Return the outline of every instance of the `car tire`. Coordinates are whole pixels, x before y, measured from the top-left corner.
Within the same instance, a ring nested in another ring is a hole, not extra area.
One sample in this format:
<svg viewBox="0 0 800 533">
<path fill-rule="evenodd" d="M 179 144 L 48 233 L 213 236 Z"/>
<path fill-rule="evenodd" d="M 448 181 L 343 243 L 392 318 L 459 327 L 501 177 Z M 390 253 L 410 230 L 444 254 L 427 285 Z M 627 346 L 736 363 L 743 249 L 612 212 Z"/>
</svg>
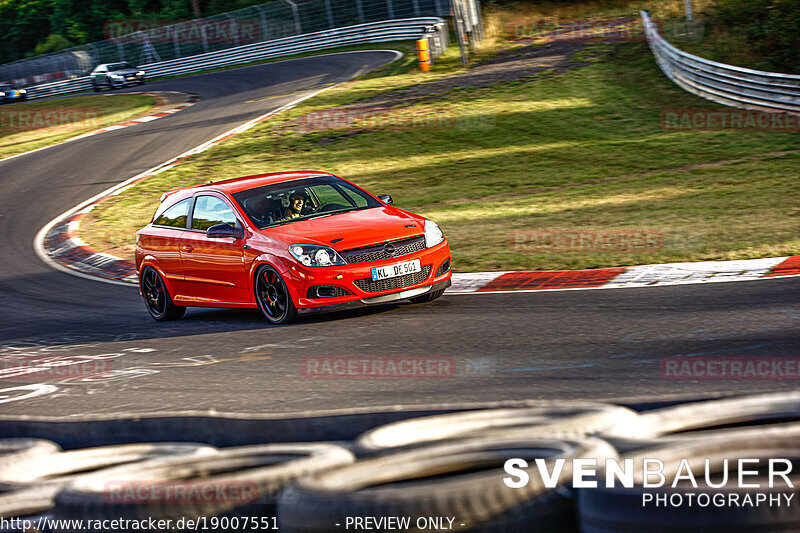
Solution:
<svg viewBox="0 0 800 533">
<path fill-rule="evenodd" d="M 410 298 L 408 299 L 413 303 L 424 303 L 432 301 L 440 297 L 444 293 L 444 289 L 434 291 L 430 291 L 422 295 Z"/>
<path fill-rule="evenodd" d="M 148 311 L 153 319 L 157 321 L 168 321 L 180 319 L 186 313 L 186 307 L 175 305 L 163 279 L 156 269 L 149 266 L 142 270 L 140 277 L 140 288 Z"/>
<path fill-rule="evenodd" d="M 254 292 L 257 304 L 265 318 L 270 322 L 277 325 L 290 323 L 296 321 L 298 316 L 297 310 L 292 300 L 291 295 L 285 282 L 275 268 L 269 265 L 263 265 L 258 268 L 254 277 Z"/>
<path fill-rule="evenodd" d="M 101 87 L 99 86 L 94 82 L 92 84 L 94 92 L 101 92 Z"/>
</svg>

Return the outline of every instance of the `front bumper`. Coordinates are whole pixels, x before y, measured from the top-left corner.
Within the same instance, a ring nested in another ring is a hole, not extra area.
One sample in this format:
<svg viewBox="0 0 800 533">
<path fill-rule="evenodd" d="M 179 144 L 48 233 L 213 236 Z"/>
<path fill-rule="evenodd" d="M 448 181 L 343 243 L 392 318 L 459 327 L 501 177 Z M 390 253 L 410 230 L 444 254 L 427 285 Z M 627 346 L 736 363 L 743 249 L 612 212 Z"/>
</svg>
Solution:
<svg viewBox="0 0 800 533">
<path fill-rule="evenodd" d="M 451 274 L 449 267 L 441 273 L 438 269 L 450 260 L 449 242 L 445 241 L 436 246 L 413 253 L 377 261 L 352 263 L 347 265 L 317 268 L 304 267 L 296 263 L 288 265 L 288 284 L 299 313 L 314 312 L 318 309 L 332 310 L 376 304 L 404 299 L 428 292 L 431 287 L 449 281 Z M 370 281 L 372 267 L 390 265 L 416 259 L 420 260 L 422 272 L 409 279 L 408 275 L 395 278 L 397 282 L 393 283 L 391 278 L 385 283 L 374 283 Z M 309 290 L 316 286 L 338 287 L 345 290 L 349 294 L 326 298 L 311 296 Z"/>
<path fill-rule="evenodd" d="M 317 307 L 298 309 L 298 313 L 305 316 L 308 315 L 340 311 L 365 307 L 375 305 L 379 305 L 391 303 L 407 299 L 427 293 L 445 289 L 451 285 L 451 279 L 447 279 L 436 284 L 404 290 L 403 291 L 359 300 Z"/>
</svg>

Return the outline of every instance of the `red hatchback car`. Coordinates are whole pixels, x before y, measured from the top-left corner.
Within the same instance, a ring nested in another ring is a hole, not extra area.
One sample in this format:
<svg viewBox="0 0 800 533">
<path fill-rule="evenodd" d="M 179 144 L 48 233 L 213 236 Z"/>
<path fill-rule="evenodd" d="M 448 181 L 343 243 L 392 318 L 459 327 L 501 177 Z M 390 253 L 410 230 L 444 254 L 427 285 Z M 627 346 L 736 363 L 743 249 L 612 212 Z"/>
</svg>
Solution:
<svg viewBox="0 0 800 533">
<path fill-rule="evenodd" d="M 151 223 L 137 232 L 136 259 L 142 296 L 152 317 L 158 321 L 180 319 L 188 306 L 211 307 L 258 307 L 269 321 L 276 324 L 289 323 L 301 315 L 398 301 L 427 302 L 439 297 L 451 283 L 449 244 L 438 226 L 432 221 L 392 206 L 391 196 L 375 196 L 346 180 L 324 172 L 304 171 L 244 177 L 165 192 Z"/>
</svg>

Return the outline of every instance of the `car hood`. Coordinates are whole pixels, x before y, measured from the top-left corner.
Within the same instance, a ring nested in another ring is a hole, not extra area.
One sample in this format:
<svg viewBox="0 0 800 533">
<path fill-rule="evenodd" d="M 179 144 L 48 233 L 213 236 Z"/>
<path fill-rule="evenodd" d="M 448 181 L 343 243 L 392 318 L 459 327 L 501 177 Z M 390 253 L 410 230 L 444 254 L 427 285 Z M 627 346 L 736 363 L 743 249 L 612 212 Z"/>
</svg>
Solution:
<svg viewBox="0 0 800 533">
<path fill-rule="evenodd" d="M 142 69 L 121 69 L 119 70 L 109 71 L 109 75 L 113 74 L 118 75 L 128 75 L 135 74 L 141 70 Z"/>
<path fill-rule="evenodd" d="M 390 206 L 384 206 L 309 219 L 262 230 L 260 233 L 284 240 L 288 244 L 303 243 L 328 245 L 339 251 L 420 235 L 424 233 L 424 218 Z"/>
</svg>

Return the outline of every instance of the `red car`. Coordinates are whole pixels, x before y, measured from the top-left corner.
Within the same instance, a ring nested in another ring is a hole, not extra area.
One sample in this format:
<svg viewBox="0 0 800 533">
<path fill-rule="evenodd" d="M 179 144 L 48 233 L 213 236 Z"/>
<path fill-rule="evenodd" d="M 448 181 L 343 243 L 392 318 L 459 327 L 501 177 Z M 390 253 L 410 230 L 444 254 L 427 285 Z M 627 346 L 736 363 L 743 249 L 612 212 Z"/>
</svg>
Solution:
<svg viewBox="0 0 800 533">
<path fill-rule="evenodd" d="M 451 283 L 449 242 L 434 222 L 392 206 L 390 195 L 375 196 L 345 179 L 323 172 L 307 171 L 250 176 L 174 190 L 164 194 L 151 223 L 137 232 L 136 259 L 142 296 L 152 317 L 158 321 L 179 319 L 188 307 L 258 307 L 269 321 L 276 324 L 288 323 L 305 314 L 332 311 L 408 299 L 415 303 L 436 300 Z"/>
</svg>

